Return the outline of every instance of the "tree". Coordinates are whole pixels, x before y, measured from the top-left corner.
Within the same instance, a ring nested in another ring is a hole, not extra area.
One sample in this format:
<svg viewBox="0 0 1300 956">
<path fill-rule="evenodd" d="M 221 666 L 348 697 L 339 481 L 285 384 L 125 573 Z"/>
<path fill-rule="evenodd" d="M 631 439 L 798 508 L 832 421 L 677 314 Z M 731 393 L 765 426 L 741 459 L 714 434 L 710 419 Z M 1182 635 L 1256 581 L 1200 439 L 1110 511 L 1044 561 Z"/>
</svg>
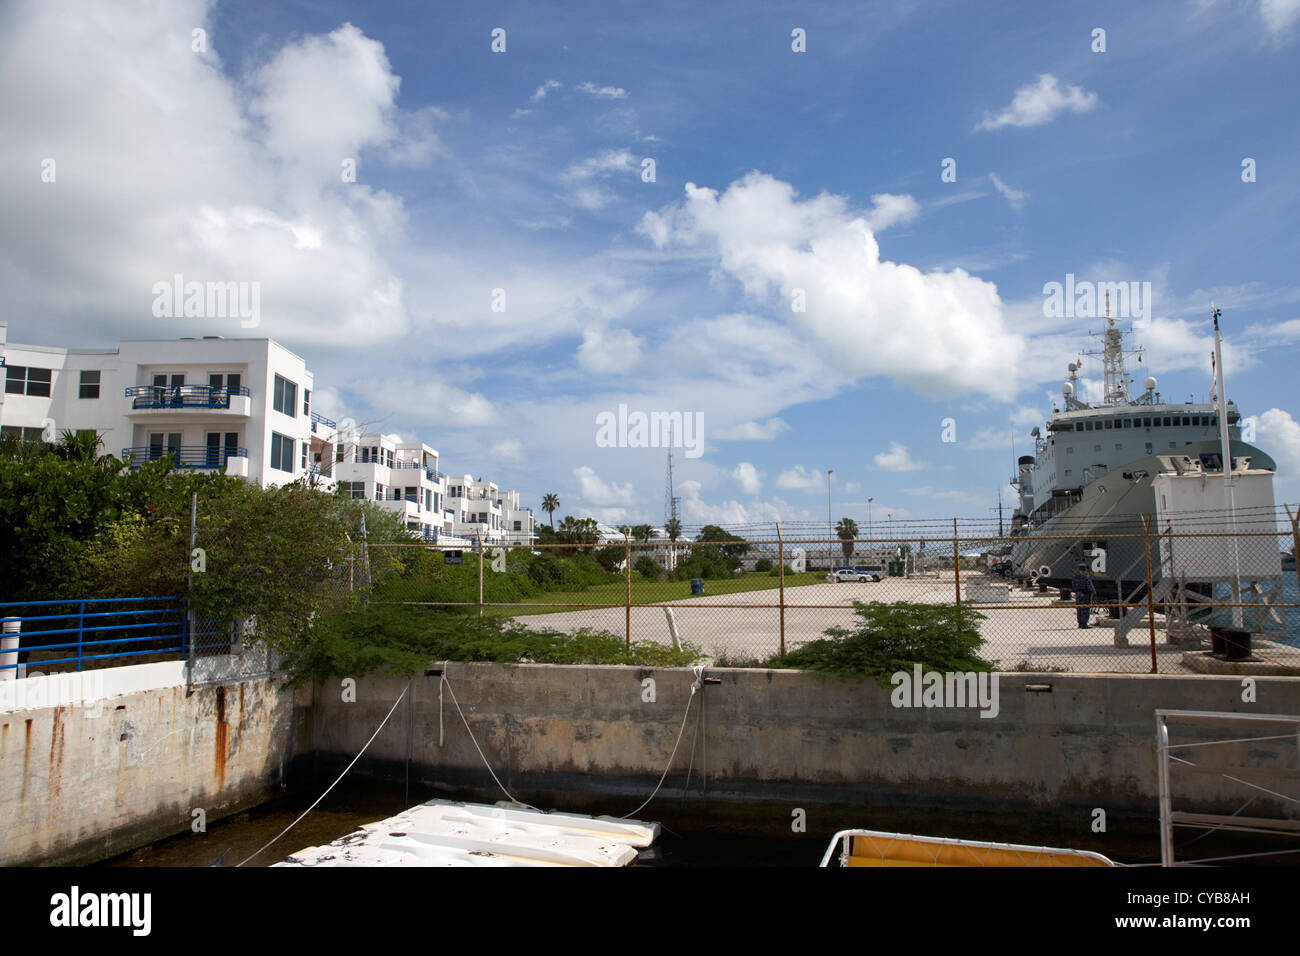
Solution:
<svg viewBox="0 0 1300 956">
<path fill-rule="evenodd" d="M 679 519 L 675 518 L 671 518 L 666 524 L 665 529 L 671 542 L 675 542 L 681 536 L 682 530 L 682 525 Z"/>
<path fill-rule="evenodd" d="M 853 519 L 845 517 L 841 519 L 835 528 L 836 534 L 840 540 L 844 558 L 846 564 L 851 563 L 855 540 L 859 534 L 858 527 Z"/>
<path fill-rule="evenodd" d="M 565 516 L 556 532 L 556 542 L 572 546 L 565 550 L 570 553 L 577 551 L 588 551 L 598 543 L 600 536 L 598 524 L 594 518 L 586 518 L 576 519 L 570 516 Z"/>
<path fill-rule="evenodd" d="M 554 531 L 554 513 L 560 506 L 560 501 L 555 493 L 548 493 L 543 497 L 541 508 L 547 513 L 550 518 L 551 530 Z"/>
<path fill-rule="evenodd" d="M 631 537 L 638 542 L 648 543 L 653 535 L 653 529 L 651 525 L 647 524 L 638 524 L 632 526 L 630 530 Z"/>
</svg>

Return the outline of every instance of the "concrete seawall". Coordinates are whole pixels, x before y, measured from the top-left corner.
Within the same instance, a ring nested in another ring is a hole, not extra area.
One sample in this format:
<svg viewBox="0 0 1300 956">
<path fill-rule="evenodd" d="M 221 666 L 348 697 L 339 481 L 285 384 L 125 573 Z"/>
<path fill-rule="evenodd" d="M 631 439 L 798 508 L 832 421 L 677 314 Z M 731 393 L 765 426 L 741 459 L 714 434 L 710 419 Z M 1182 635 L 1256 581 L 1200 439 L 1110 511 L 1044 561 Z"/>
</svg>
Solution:
<svg viewBox="0 0 1300 956">
<path fill-rule="evenodd" d="M 1081 844 L 1099 808 L 1148 842 L 1159 814 L 1154 711 L 1158 708 L 1254 713 L 1300 713 L 1300 680 L 1258 678 L 1256 703 L 1243 703 L 1240 678 L 1002 674 L 997 717 L 982 718 L 978 709 L 895 708 L 888 689 L 872 681 L 785 671 L 716 669 L 686 723 L 681 746 L 657 808 L 698 819 L 700 810 L 747 804 L 766 807 L 774 830 L 790 831 L 791 807 L 838 807 L 842 818 L 899 820 L 914 812 L 926 819 L 967 813 L 1067 834 L 1077 831 Z M 655 788 L 682 725 L 693 676 L 689 670 L 626 667 L 450 664 L 447 675 L 474 735 L 503 784 L 521 798 L 548 806 L 616 813 L 629 812 Z M 454 791 L 471 790 L 482 799 L 502 799 L 445 689 L 440 706 L 438 677 L 421 676 L 353 772 Z M 320 685 L 307 729 L 321 782 L 360 749 L 400 694 L 406 679 L 368 678 L 358 682 L 355 703 L 344 702 L 338 684 Z M 1212 773 L 1174 773 L 1174 795 L 1187 810 L 1232 812 L 1253 793 Z M 1251 762 L 1267 767 L 1295 768 L 1297 742 L 1292 739 L 1252 745 Z M 1295 814 L 1295 808 L 1257 793 L 1251 812 Z M 1295 783 L 1282 770 L 1252 781 L 1289 794 Z M 1219 748 L 1200 749 L 1195 759 L 1207 767 Z M 647 677 L 655 681 L 655 702 L 644 700 Z M 1234 729 L 1223 736 L 1289 732 Z M 682 793 L 689 761 L 693 773 L 690 792 Z"/>
<path fill-rule="evenodd" d="M 436 675 L 419 674 L 349 779 L 363 786 L 408 787 L 412 802 L 435 792 L 488 801 L 502 798 L 463 724 L 452 691 L 488 762 L 511 793 L 538 806 L 618 815 L 631 812 L 655 789 L 680 733 L 681 745 L 658 800 L 642 815 L 678 825 L 790 834 L 793 811 L 806 810 L 810 837 L 849 825 L 994 839 L 1020 839 L 1099 849 L 1125 844 L 1149 850 L 1158 816 L 1154 710 L 1160 708 L 1247 713 L 1300 714 L 1300 679 L 1256 678 L 1256 703 L 1242 702 L 1243 681 L 1237 677 L 1038 674 L 1000 674 L 997 715 L 982 718 L 980 708 L 893 707 L 890 689 L 869 680 L 770 670 L 712 669 L 684 724 L 694 674 L 690 670 L 602 666 L 449 664 L 447 688 Z M 0 712 L 0 864 L 89 863 L 190 829 L 194 810 L 203 809 L 208 823 L 278 796 L 287 782 L 315 796 L 364 746 L 409 682 L 404 678 L 369 677 L 350 688 L 335 680 L 291 691 L 275 680 L 243 680 L 201 688 L 187 698 L 183 685 L 141 689 L 95 702 Z M 1174 777 L 1176 801 L 1187 810 L 1233 812 L 1253 793 L 1211 772 L 1178 772 Z M 1292 738 L 1251 744 L 1252 783 L 1293 794 L 1298 742 Z M 1256 791 L 1251 814 L 1296 816 L 1296 809 Z M 1202 747 L 1194 756 L 1202 767 L 1243 754 Z M 1107 845 L 1091 829 L 1099 808 L 1108 815 Z M 1218 736 L 1292 732 L 1234 727 Z"/>
<path fill-rule="evenodd" d="M 199 688 L 188 698 L 184 686 L 164 686 L 94 701 L 0 713 L 0 864 L 87 864 L 190 829 L 200 808 L 209 822 L 259 804 L 278 793 L 293 749 L 293 694 L 279 683 L 264 679 Z"/>
</svg>

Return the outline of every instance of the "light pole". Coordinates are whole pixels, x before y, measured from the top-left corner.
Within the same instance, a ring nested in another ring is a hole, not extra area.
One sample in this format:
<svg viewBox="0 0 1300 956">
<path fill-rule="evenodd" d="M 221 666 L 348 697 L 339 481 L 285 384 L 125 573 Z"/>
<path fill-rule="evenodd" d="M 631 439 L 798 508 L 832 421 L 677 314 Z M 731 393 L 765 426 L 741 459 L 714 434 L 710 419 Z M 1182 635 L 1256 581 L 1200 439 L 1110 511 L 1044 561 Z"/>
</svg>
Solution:
<svg viewBox="0 0 1300 956">
<path fill-rule="evenodd" d="M 868 497 L 869 520 L 868 525 L 868 540 L 872 539 L 872 528 L 871 507 L 873 499 L 872 497 Z M 872 559 L 874 562 L 874 557 Z M 873 550 L 874 552 L 874 545 Z"/>
<path fill-rule="evenodd" d="M 828 502 L 828 571 L 832 570 L 833 560 L 833 548 L 829 539 L 833 537 L 832 507 L 831 502 L 831 476 L 834 470 L 828 469 L 827 474 Z"/>
</svg>

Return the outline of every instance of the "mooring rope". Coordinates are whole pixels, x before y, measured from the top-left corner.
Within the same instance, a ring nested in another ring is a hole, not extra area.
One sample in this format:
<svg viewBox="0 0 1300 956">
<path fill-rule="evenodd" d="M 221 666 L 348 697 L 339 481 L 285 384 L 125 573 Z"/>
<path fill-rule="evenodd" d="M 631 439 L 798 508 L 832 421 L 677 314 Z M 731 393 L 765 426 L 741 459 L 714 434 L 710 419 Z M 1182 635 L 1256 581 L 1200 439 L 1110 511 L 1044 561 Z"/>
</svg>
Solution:
<svg viewBox="0 0 1300 956">
<path fill-rule="evenodd" d="M 236 867 L 241 867 L 271 846 L 287 833 L 311 812 L 343 778 L 351 769 L 382 730 L 411 686 L 411 682 L 409 678 L 406 685 L 386 716 L 374 733 L 349 764 L 333 783 L 301 815 L 269 842 L 239 863 Z"/>
<path fill-rule="evenodd" d="M 703 664 L 691 667 L 695 677 L 690 689 L 692 693 L 688 699 L 679 733 L 672 752 L 660 780 L 655 789 L 643 804 L 627 814 L 623 815 L 620 819 L 627 819 L 638 813 L 652 802 L 664 783 L 671 767 L 682 738 L 691 707 L 697 693 L 702 686 L 704 668 Z"/>
<path fill-rule="evenodd" d="M 618 819 L 628 819 L 649 805 L 658 793 L 667 777 L 682 739 L 691 707 L 697 693 L 703 685 L 704 665 L 691 667 L 696 678 L 691 685 L 691 691 L 678 735 L 667 764 L 656 787 L 649 797 L 637 808 Z M 499 788 L 513 803 L 540 812 L 545 812 L 514 797 L 504 786 L 498 778 L 478 743 L 456 698 L 453 687 L 447 677 L 444 669 L 441 679 L 451 694 L 451 698 L 471 740 L 482 761 Z"/>
</svg>

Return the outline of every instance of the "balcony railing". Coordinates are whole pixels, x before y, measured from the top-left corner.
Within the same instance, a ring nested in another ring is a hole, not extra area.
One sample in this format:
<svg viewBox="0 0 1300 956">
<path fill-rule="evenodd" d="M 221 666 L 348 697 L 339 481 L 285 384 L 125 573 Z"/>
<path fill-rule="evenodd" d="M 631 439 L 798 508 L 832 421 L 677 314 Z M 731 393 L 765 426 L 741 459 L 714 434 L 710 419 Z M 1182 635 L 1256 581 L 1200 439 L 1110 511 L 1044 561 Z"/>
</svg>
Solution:
<svg viewBox="0 0 1300 956">
<path fill-rule="evenodd" d="M 132 409 L 169 408 L 198 408 L 229 409 L 231 396 L 252 396 L 249 386 L 239 386 L 232 388 L 222 388 L 200 385 L 163 386 L 146 385 L 125 388 L 125 396 L 132 399 Z"/>
<path fill-rule="evenodd" d="M 133 458 L 132 467 L 138 467 L 142 461 L 152 461 L 171 456 L 177 468 L 213 469 L 224 468 L 228 458 L 248 458 L 248 450 L 244 447 L 210 447 L 205 445 L 169 446 L 146 445 L 123 448 L 122 459 Z"/>
<path fill-rule="evenodd" d="M 313 411 L 310 413 L 311 431 L 314 435 L 317 430 L 317 424 L 321 425 L 334 430 L 338 426 L 335 421 L 320 415 Z"/>
<path fill-rule="evenodd" d="M 423 469 L 428 480 L 435 483 L 446 476 L 435 469 L 424 465 L 418 462 L 407 462 L 397 461 L 390 467 L 394 470 L 407 469 Z"/>
</svg>

